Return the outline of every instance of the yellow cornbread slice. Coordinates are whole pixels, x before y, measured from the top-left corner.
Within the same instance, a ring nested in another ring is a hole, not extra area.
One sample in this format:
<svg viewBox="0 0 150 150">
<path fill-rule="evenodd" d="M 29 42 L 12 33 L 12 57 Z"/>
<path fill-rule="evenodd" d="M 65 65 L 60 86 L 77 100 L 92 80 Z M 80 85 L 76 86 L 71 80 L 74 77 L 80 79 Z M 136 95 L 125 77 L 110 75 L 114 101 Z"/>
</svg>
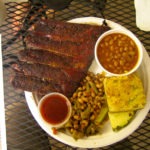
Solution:
<svg viewBox="0 0 150 150">
<path fill-rule="evenodd" d="M 114 112 L 127 111 L 131 111 L 141 109 L 145 106 L 146 101 L 146 97 L 144 93 L 144 90 L 141 79 L 135 74 L 130 74 L 132 75 L 117 77 L 109 77 L 104 80 L 104 87 L 107 100 L 108 108 L 109 108 L 109 112 Z"/>
<path fill-rule="evenodd" d="M 110 122 L 111 124 L 111 128 L 112 126 L 113 131 L 117 131 L 128 125 L 133 118 L 134 118 L 135 112 L 133 111 L 129 111 L 125 112 L 110 112 L 108 113 Z"/>
</svg>

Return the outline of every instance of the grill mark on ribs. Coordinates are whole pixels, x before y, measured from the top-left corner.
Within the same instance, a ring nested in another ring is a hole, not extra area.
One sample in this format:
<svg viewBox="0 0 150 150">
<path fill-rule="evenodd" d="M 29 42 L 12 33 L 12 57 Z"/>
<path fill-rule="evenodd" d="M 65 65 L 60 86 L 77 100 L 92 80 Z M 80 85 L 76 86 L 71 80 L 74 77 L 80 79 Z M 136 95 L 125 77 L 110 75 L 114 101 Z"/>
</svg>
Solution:
<svg viewBox="0 0 150 150">
<path fill-rule="evenodd" d="M 22 61 L 34 63 L 46 64 L 52 66 L 52 67 L 61 68 L 73 68 L 79 70 L 85 71 L 89 68 L 90 62 L 91 59 L 92 61 L 92 57 L 90 57 L 86 59 L 84 57 L 76 58 L 76 59 L 72 57 L 66 57 L 61 55 L 55 54 L 51 52 L 42 50 L 28 49 L 24 50 L 21 50 L 19 53 L 19 59 Z"/>
</svg>

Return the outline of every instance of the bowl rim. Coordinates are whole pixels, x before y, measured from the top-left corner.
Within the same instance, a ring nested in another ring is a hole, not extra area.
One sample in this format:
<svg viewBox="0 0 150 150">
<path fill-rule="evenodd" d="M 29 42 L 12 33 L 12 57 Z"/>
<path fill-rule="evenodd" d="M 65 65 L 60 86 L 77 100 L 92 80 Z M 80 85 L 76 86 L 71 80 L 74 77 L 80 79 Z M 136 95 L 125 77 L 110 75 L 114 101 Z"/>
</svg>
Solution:
<svg viewBox="0 0 150 150">
<path fill-rule="evenodd" d="M 46 126 L 50 126 L 51 128 L 55 127 L 53 128 L 58 128 L 62 127 L 65 123 L 68 123 L 66 122 L 70 119 L 72 111 L 72 108 L 70 100 L 63 94 L 58 92 L 53 92 L 49 93 L 43 96 L 40 100 L 38 104 L 38 108 L 39 116 L 42 121 Z M 46 121 L 42 116 L 40 110 L 42 104 L 46 99 L 48 97 L 53 95 L 57 95 L 63 97 L 67 104 L 68 108 L 68 113 L 65 119 L 61 122 L 57 124 L 53 124 Z"/>
<path fill-rule="evenodd" d="M 96 42 L 94 49 L 94 54 L 96 62 L 101 69 L 105 72 L 107 76 L 123 76 L 131 74 L 137 70 L 140 66 L 142 62 L 143 56 L 143 46 L 142 44 L 135 34 L 134 34 L 130 31 L 121 29 L 117 28 L 119 29 L 111 29 L 105 32 L 100 36 L 99 37 Z M 97 51 L 99 44 L 104 37 L 108 35 L 109 35 L 114 33 L 121 33 L 126 35 L 132 39 L 134 41 L 138 48 L 139 57 L 138 58 L 136 65 L 129 71 L 121 74 L 113 73 L 104 68 L 101 64 L 97 56 Z"/>
</svg>

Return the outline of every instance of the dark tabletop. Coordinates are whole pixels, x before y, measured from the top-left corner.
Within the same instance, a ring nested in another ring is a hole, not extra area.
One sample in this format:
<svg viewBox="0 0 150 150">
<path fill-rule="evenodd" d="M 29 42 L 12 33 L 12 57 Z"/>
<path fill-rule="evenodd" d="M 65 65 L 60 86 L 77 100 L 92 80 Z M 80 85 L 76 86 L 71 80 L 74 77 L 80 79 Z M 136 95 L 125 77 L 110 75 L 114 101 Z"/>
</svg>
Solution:
<svg viewBox="0 0 150 150">
<path fill-rule="evenodd" d="M 18 3 L 12 2 L 6 3 L 7 11 L 7 17 L 5 22 L 0 28 L 0 32 L 2 35 L 2 49 L 3 59 L 4 81 L 4 92 L 5 106 L 6 118 L 7 142 L 8 150 L 46 150 L 50 149 L 55 150 L 71 150 L 76 149 L 59 142 L 46 134 L 37 123 L 33 117 L 28 107 L 24 96 L 24 92 L 20 90 L 16 90 L 10 85 L 9 81 L 12 74 L 11 68 L 11 64 L 16 61 L 16 54 L 20 49 L 24 47 L 23 38 L 27 30 L 30 25 L 30 20 L 34 21 L 42 17 L 54 18 L 58 20 L 69 20 L 74 18 L 91 16 L 100 17 L 104 17 L 108 19 L 118 23 L 122 25 L 133 32 L 140 39 L 148 53 L 150 56 L 150 32 L 144 32 L 140 30 L 136 27 L 135 19 L 135 15 L 134 0 L 108 0 L 104 9 L 104 5 L 95 2 L 95 0 L 73 0 L 68 7 L 56 11 L 49 9 L 45 8 L 41 8 L 40 4 L 31 7 L 30 3 Z M 99 149 L 103 150 L 150 150 L 150 112 L 146 118 L 137 130 L 125 139 L 115 144 L 105 147 Z M 99 8 L 97 6 L 100 4 Z"/>
</svg>

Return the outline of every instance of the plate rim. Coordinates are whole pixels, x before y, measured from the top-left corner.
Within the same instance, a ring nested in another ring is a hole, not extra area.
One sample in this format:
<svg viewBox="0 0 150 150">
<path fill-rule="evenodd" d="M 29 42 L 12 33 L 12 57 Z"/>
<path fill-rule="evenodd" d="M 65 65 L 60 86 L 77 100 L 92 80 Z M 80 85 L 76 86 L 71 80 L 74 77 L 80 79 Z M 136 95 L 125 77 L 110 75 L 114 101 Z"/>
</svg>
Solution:
<svg viewBox="0 0 150 150">
<path fill-rule="evenodd" d="M 29 92 L 25 91 L 25 96 L 27 104 L 31 112 L 31 113 L 37 122 L 44 131 L 52 137 L 61 142 L 65 144 L 69 145 L 73 147 L 86 148 L 95 148 L 102 147 L 106 146 L 111 145 L 120 141 L 124 139 L 133 133 L 141 124 L 146 117 L 149 111 L 150 107 L 150 102 L 148 102 L 148 97 L 150 97 L 150 92 L 148 92 L 148 91 L 150 84 L 150 77 L 148 78 L 147 76 L 148 79 L 147 84 L 148 82 L 147 89 L 147 93 L 146 98 L 147 102 L 144 108 L 140 110 L 137 112 L 135 117 L 130 124 L 123 129 L 118 132 L 117 133 L 113 132 L 113 139 L 111 135 L 112 134 L 103 135 L 99 135 L 101 136 L 97 139 L 96 137 L 98 136 L 92 136 L 85 138 L 77 140 L 77 141 L 73 139 L 74 138 L 70 136 L 63 133 L 59 133 L 58 135 L 54 135 L 51 129 L 46 127 L 42 125 L 42 122 L 40 118 L 39 117 L 39 112 L 38 112 L 36 103 L 33 96 L 32 92 Z M 77 18 L 70 20 L 69 21 L 69 22 L 80 23 L 87 23 L 92 22 L 100 25 L 104 19 L 96 17 L 80 17 L 82 18 Z M 124 29 L 129 31 L 129 30 L 121 25 L 110 20 L 106 20 L 109 26 L 113 28 L 115 27 Z M 146 60 L 150 65 L 150 60 L 148 54 L 143 45 L 144 54 L 144 58 L 142 63 L 144 67 L 147 66 L 146 63 L 147 65 Z M 147 67 L 146 70 L 146 75 L 149 71 L 150 73 L 150 68 Z M 139 119 L 138 122 L 138 123 L 135 121 L 133 121 Z M 133 129 L 132 127 L 134 126 L 135 128 Z M 103 140 L 101 138 L 102 136 Z M 143 116 L 144 113 L 144 118 Z"/>
</svg>

